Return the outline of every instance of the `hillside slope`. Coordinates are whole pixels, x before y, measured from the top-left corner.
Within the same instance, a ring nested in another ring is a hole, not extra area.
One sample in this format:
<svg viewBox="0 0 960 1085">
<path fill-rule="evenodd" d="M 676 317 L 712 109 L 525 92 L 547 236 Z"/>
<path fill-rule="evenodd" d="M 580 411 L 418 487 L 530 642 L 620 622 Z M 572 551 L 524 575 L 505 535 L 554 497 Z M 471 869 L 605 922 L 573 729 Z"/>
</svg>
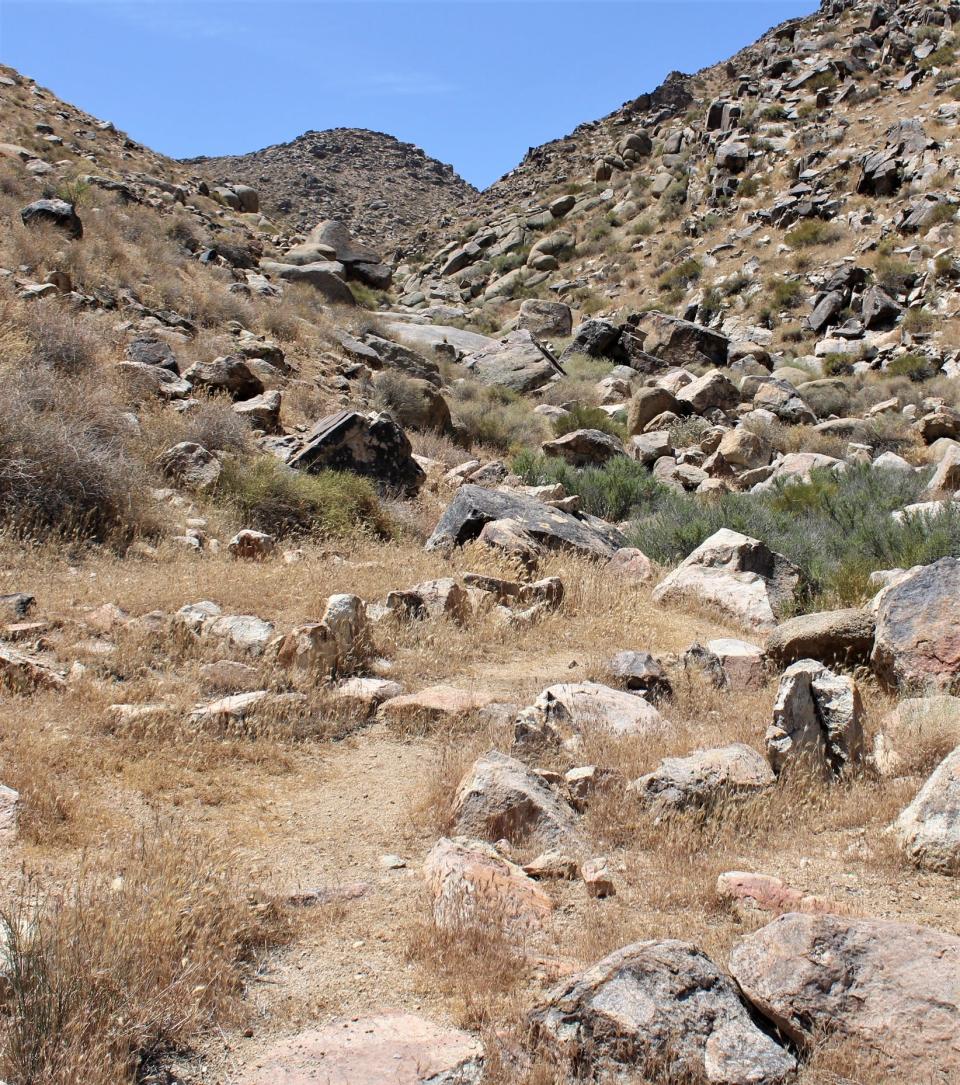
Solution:
<svg viewBox="0 0 960 1085">
<path fill-rule="evenodd" d="M 325 131 L 309 131 L 290 142 L 272 146 L 244 155 L 192 159 L 185 163 L 219 182 L 245 182 L 258 190 L 266 213 L 295 229 L 305 230 L 324 218 L 344 221 L 363 242 L 386 249 L 414 236 L 427 224 L 454 222 L 464 204 L 472 201 L 477 191 L 455 173 L 452 167 L 427 156 L 420 148 L 382 133 L 358 129 L 339 128 Z"/>
</svg>

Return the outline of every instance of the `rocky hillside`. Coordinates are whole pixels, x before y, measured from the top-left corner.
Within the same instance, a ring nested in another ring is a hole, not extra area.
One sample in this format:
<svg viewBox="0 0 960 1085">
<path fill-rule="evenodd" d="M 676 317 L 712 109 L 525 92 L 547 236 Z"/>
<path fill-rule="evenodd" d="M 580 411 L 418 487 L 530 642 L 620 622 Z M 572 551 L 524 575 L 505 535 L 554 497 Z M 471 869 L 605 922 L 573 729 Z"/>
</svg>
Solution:
<svg viewBox="0 0 960 1085">
<path fill-rule="evenodd" d="M 0 73 L 0 1079 L 11 1085 L 271 1085 L 330 1080 L 359 1085 L 552 1085 L 622 1081 L 740 1085 L 946 1085 L 960 1078 L 960 655 L 955 608 L 960 589 L 960 224 L 960 8 L 950 3 L 825 1 L 817 15 L 778 28 L 723 66 L 682 77 L 532 155 L 453 224 L 394 243 L 329 216 L 296 229 L 270 214 L 256 185 L 156 155 L 8 68 Z"/>
<path fill-rule="evenodd" d="M 294 140 L 243 155 L 193 159 L 185 163 L 218 183 L 243 183 L 258 189 L 266 213 L 295 230 L 305 230 L 324 218 L 343 220 L 364 242 L 387 249 L 412 241 L 425 226 L 449 226 L 460 216 L 463 205 L 471 203 L 477 191 L 455 173 L 452 167 L 427 156 L 420 148 L 382 133 L 358 129 L 339 128 L 320 132 L 310 130 Z"/>
</svg>

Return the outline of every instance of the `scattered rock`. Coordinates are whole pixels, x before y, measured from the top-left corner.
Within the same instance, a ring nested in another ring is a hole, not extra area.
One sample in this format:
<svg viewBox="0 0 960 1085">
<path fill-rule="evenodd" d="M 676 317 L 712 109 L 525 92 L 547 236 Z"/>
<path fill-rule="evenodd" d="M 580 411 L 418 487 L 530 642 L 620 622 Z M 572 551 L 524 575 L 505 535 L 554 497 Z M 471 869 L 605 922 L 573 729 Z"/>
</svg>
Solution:
<svg viewBox="0 0 960 1085">
<path fill-rule="evenodd" d="M 944 759 L 925 783 L 913 801 L 902 812 L 895 823 L 894 829 L 904 853 L 919 867 L 945 874 L 960 874 L 960 745 Z"/>
<path fill-rule="evenodd" d="M 812 659 L 824 663 L 855 663 L 868 661 L 873 646 L 875 618 L 868 610 L 846 609 L 801 615 L 781 623 L 767 636 L 766 649 L 768 656 L 780 663 L 787 664 L 803 659 Z"/>
<path fill-rule="evenodd" d="M 629 788 L 643 803 L 661 815 L 694 806 L 712 805 L 732 796 L 757 793 L 772 786 L 776 779 L 764 758 L 755 750 L 741 742 L 722 748 L 697 751 L 685 757 L 668 757 L 652 772 L 634 781 Z"/>
</svg>

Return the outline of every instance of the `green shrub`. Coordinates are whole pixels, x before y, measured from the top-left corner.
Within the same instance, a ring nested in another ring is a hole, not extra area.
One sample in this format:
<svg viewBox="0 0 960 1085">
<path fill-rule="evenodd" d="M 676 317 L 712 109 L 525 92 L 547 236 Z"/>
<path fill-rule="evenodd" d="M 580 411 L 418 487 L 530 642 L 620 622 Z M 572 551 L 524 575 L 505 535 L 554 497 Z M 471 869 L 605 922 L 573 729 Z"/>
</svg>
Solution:
<svg viewBox="0 0 960 1085">
<path fill-rule="evenodd" d="M 542 419 L 534 414 L 530 402 L 511 390 L 501 387 L 487 386 L 474 381 L 466 381 L 450 386 L 450 405 L 454 423 L 466 445 L 478 444 L 499 453 L 508 453 L 540 443 L 546 435 L 546 427 Z"/>
<path fill-rule="evenodd" d="M 555 436 L 559 437 L 579 429 L 592 429 L 622 438 L 626 437 L 625 423 L 617 421 L 599 407 L 581 403 L 577 403 L 568 408 L 569 416 L 558 419 L 553 423 L 552 428 Z"/>
<path fill-rule="evenodd" d="M 803 302 L 806 292 L 802 283 L 795 280 L 789 280 L 781 278 L 774 278 L 767 283 L 767 291 L 772 304 L 775 308 L 792 310 L 798 308 Z"/>
<path fill-rule="evenodd" d="M 818 219 L 808 219 L 799 224 L 786 234 L 786 241 L 792 248 L 805 248 L 828 244 L 840 239 L 842 233 L 838 227 Z"/>
<path fill-rule="evenodd" d="M 923 356 L 911 353 L 907 353 L 892 360 L 883 371 L 884 375 L 889 378 L 906 377 L 915 382 L 921 382 L 933 376 L 931 361 Z"/>
<path fill-rule="evenodd" d="M 936 50 L 919 63 L 922 70 L 930 70 L 934 68 L 948 68 L 957 62 L 957 52 L 952 46 L 946 45 Z"/>
<path fill-rule="evenodd" d="M 914 519 L 898 524 L 889 514 L 918 500 L 926 481 L 925 475 L 878 471 L 868 465 L 849 468 L 838 476 L 826 471 L 814 471 L 809 482 L 786 483 L 764 494 L 725 494 L 707 502 L 693 495 L 660 489 L 648 495 L 627 535 L 631 543 L 662 565 L 678 562 L 722 526 L 755 537 L 796 563 L 806 580 L 799 605 L 803 611 L 863 603 L 870 591 L 868 577 L 875 570 L 929 563 L 943 556 L 960 556 L 960 513 L 954 511 L 932 521 Z"/>
<path fill-rule="evenodd" d="M 658 281 L 658 286 L 661 292 L 667 292 L 688 287 L 692 283 L 698 280 L 702 274 L 702 265 L 693 257 L 682 262 L 661 277 Z"/>
<path fill-rule="evenodd" d="M 854 372 L 853 367 L 854 358 L 844 353 L 830 353 L 823 357 L 822 362 L 824 377 L 847 376 Z"/>
<path fill-rule="evenodd" d="M 338 536 L 357 529 L 367 529 L 379 535 L 389 535 L 389 525 L 380 505 L 375 487 L 369 480 L 347 472 L 324 471 L 308 474 L 291 469 L 272 456 L 262 456 L 254 459 L 226 458 L 218 489 L 218 498 L 237 512 L 246 526 L 263 530 L 280 537 L 293 534 L 321 536 Z"/>
<path fill-rule="evenodd" d="M 837 86 L 838 82 L 838 78 L 835 72 L 831 70 L 823 72 L 817 74 L 805 84 L 805 89 L 815 91 L 826 89 L 831 89 Z"/>
<path fill-rule="evenodd" d="M 378 310 L 387 297 L 384 292 L 375 290 L 363 283 L 352 281 L 348 286 L 357 304 L 361 307 L 370 310 Z"/>
<path fill-rule="evenodd" d="M 936 327 L 938 320 L 937 315 L 922 307 L 908 309 L 904 315 L 902 323 L 904 329 L 912 334 L 930 332 Z"/>
<path fill-rule="evenodd" d="M 626 519 L 633 511 L 649 502 L 663 488 L 643 466 L 625 456 L 612 458 L 604 467 L 577 469 L 558 459 L 544 457 L 528 451 L 518 454 L 512 461 L 512 470 L 521 477 L 526 485 L 547 485 L 560 483 L 569 495 L 579 495 L 583 511 L 612 522 Z"/>
<path fill-rule="evenodd" d="M 875 281 L 889 293 L 894 294 L 905 293 L 916 279 L 917 272 L 909 262 L 887 253 L 881 253 L 878 257 L 875 267 Z"/>
</svg>

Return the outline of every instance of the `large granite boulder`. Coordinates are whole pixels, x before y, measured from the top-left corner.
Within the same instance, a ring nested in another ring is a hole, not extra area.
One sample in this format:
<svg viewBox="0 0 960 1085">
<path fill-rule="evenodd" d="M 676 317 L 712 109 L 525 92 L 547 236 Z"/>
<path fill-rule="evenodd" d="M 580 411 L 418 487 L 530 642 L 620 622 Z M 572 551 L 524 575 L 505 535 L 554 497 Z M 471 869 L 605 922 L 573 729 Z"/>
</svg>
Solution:
<svg viewBox="0 0 960 1085">
<path fill-rule="evenodd" d="M 839 775 L 859 765 L 864 755 L 863 710 L 858 688 L 852 678 L 835 674 L 814 660 L 800 660 L 789 667 L 782 675 L 773 712 L 773 721 L 765 736 L 767 756 L 775 772 L 779 773 L 789 765 L 801 763 L 814 770 Z"/>
<path fill-rule="evenodd" d="M 913 800 L 902 812 L 895 823 L 894 828 L 901 846 L 905 853 L 917 866 L 945 874 L 960 874 L 960 745 L 940 763 Z"/>
<path fill-rule="evenodd" d="M 626 540 L 618 530 L 604 521 L 588 515 L 562 511 L 523 494 L 490 490 L 470 484 L 461 487 L 443 514 L 426 545 L 427 551 L 461 545 L 479 537 L 486 524 L 509 520 L 539 545 L 551 550 L 569 549 L 588 555 L 608 559 L 620 548 L 626 546 Z"/>
<path fill-rule="evenodd" d="M 477 760 L 459 783 L 453 802 L 453 816 L 456 832 L 460 835 L 493 842 L 504 838 L 513 842 L 532 837 L 545 846 L 567 846 L 577 841 L 576 816 L 572 807 L 523 763 L 496 750 L 492 750 Z"/>
<path fill-rule="evenodd" d="M 519 393 L 530 392 L 542 387 L 557 375 L 562 374 L 562 369 L 552 356 L 527 329 L 518 329 L 494 345 L 471 354 L 464 359 L 463 363 L 482 384 L 504 387 Z"/>
<path fill-rule="evenodd" d="M 756 630 L 771 630 L 777 623 L 777 616 L 792 600 L 800 579 L 800 572 L 788 559 L 772 551 L 760 541 L 727 529 L 720 529 L 697 548 L 657 586 L 653 594 L 654 602 L 670 604 L 706 604 L 718 610 L 727 618 Z"/>
<path fill-rule="evenodd" d="M 654 310 L 643 314 L 636 323 L 637 335 L 645 334 L 644 351 L 674 366 L 725 366 L 728 359 L 729 341 L 726 336 L 686 320 Z"/>
<path fill-rule="evenodd" d="M 730 954 L 730 971 L 748 1000 L 790 1038 L 804 1045 L 826 1031 L 849 1039 L 886 1057 L 899 1080 L 948 1082 L 960 1079 L 960 937 L 928 928 L 883 920 L 789 913 L 740 940 Z"/>
<path fill-rule="evenodd" d="M 752 794 L 765 790 L 774 784 L 775 778 L 767 762 L 757 751 L 741 742 L 726 747 L 697 751 L 685 757 L 669 757 L 662 760 L 656 769 L 633 782 L 629 789 L 646 805 L 660 814 L 716 802 L 730 796 Z"/>
<path fill-rule="evenodd" d="M 660 1072 L 665 1080 L 702 1081 L 726 1085 L 768 1085 L 785 1080 L 797 1066 L 793 1057 L 755 1024 L 734 983 L 692 944 L 674 940 L 654 940 L 630 944 L 554 987 L 529 1015 L 534 1037 L 571 1065 L 574 1073 L 595 1075 L 601 1068 L 613 1071 Z"/>
<path fill-rule="evenodd" d="M 944 558 L 932 564 L 919 568 L 883 592 L 876 610 L 877 621 L 872 660 L 873 667 L 879 678 L 889 687 L 947 690 L 955 684 L 960 674 L 960 625 L 955 608 L 960 597 L 960 559 Z"/>
<path fill-rule="evenodd" d="M 868 610 L 851 608 L 842 610 L 821 612 L 797 616 L 779 624 L 767 637 L 766 654 L 775 661 L 788 664 L 801 659 L 814 659 L 827 664 L 837 661 L 852 663 L 867 661 L 873 646 L 875 618 Z"/>
<path fill-rule="evenodd" d="M 623 443 L 618 437 L 593 429 L 577 429 L 553 440 L 544 442 L 542 446 L 543 453 L 550 457 L 560 458 L 572 466 L 577 467 L 598 466 L 617 456 L 625 455 Z"/>
<path fill-rule="evenodd" d="M 307 436 L 301 449 L 289 461 L 291 467 L 311 472 L 327 469 L 352 472 L 373 479 L 385 490 L 398 490 L 408 495 L 417 492 L 425 480 L 425 473 L 414 457 L 409 440 L 400 426 L 386 412 L 368 415 L 346 410 L 322 419 Z"/>
</svg>

